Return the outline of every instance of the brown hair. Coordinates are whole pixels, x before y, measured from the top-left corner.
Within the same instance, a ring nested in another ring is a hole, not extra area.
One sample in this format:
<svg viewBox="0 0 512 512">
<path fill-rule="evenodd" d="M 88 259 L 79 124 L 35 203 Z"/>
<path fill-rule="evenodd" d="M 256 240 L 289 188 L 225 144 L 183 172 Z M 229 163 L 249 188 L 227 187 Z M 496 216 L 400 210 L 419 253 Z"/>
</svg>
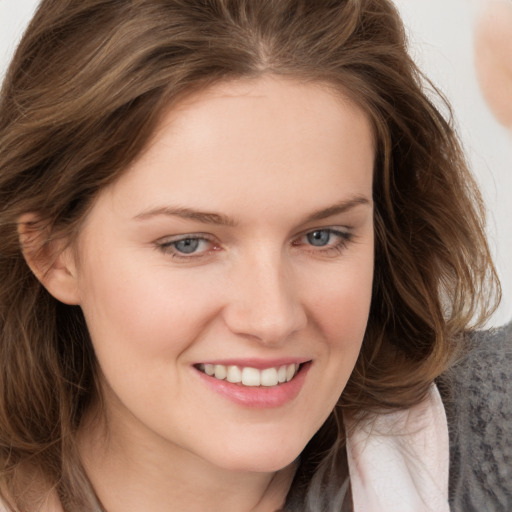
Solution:
<svg viewBox="0 0 512 512">
<path fill-rule="evenodd" d="M 322 490 L 331 510 L 340 510 L 334 499 L 347 472 L 343 469 L 344 437 L 341 410 L 352 415 L 409 406 L 421 400 L 432 382 L 451 364 L 466 330 L 482 321 L 492 309 L 492 297 L 500 292 L 485 240 L 482 203 L 452 128 L 425 93 L 425 82 L 407 53 L 404 29 L 390 0 L 43 0 L 18 48 L 4 82 L 0 100 L 0 404 L 0 430 L 1 492 L 16 510 L 24 508 L 23 496 L 16 496 L 18 470 L 27 464 L 44 474 L 48 487 L 55 487 L 66 510 L 93 510 L 94 501 L 73 443 L 81 418 L 96 391 L 95 361 L 81 309 L 60 303 L 50 296 L 28 268 L 21 253 L 17 227 L 21 214 L 34 211 L 46 226 L 38 228 L 50 238 L 73 238 L 99 190 L 116 179 L 144 148 L 163 111 L 184 96 L 217 82 L 272 74 L 305 81 L 325 83 L 349 96 L 367 113 L 373 125 L 376 139 L 374 186 L 376 250 L 374 287 L 370 316 L 361 354 L 337 408 L 303 453 L 289 499 L 307 493 L 294 510 L 320 509 Z"/>
</svg>

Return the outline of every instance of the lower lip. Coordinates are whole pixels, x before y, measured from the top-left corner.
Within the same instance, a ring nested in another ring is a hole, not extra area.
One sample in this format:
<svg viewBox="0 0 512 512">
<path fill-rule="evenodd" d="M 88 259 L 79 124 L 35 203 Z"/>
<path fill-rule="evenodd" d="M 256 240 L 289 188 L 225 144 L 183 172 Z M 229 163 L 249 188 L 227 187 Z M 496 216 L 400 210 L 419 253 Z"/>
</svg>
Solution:
<svg viewBox="0 0 512 512">
<path fill-rule="evenodd" d="M 268 387 L 252 387 L 231 383 L 225 380 L 219 380 L 204 373 L 196 370 L 202 380 L 209 388 L 239 405 L 250 408 L 276 408 L 284 405 L 296 398 L 303 386 L 307 374 L 312 362 L 303 363 L 298 372 L 291 381 L 276 386 Z"/>
</svg>

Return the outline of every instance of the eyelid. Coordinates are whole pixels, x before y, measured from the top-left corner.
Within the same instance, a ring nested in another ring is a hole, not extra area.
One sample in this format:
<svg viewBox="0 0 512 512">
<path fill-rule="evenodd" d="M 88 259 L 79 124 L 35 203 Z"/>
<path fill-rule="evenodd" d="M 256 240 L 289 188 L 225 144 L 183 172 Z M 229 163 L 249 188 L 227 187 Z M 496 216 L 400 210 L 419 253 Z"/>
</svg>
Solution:
<svg viewBox="0 0 512 512">
<path fill-rule="evenodd" d="M 314 256 L 336 257 L 345 251 L 350 243 L 353 242 L 355 235 L 353 232 L 352 228 L 346 226 L 342 227 L 338 226 L 322 226 L 305 231 L 293 239 L 291 245 L 301 250 Z M 337 237 L 337 240 L 332 241 L 330 240 L 326 245 L 314 246 L 303 239 L 310 234 L 319 231 L 326 232 Z"/>
<path fill-rule="evenodd" d="M 309 234 L 319 231 L 327 231 L 333 234 L 343 237 L 350 237 L 354 236 L 353 228 L 349 226 L 322 226 L 320 227 L 316 227 L 307 229 L 303 231 L 293 238 L 293 240 L 297 240 L 306 236 Z"/>
<path fill-rule="evenodd" d="M 215 247 L 207 250 L 195 253 L 182 253 L 174 248 L 173 249 L 173 244 L 189 239 L 192 240 L 203 240 L 213 245 L 216 243 L 216 239 L 211 235 L 204 233 L 191 233 L 189 234 L 184 234 L 162 237 L 154 242 L 155 247 L 160 251 L 176 259 L 189 260 L 202 257 L 206 255 L 210 252 L 217 249 Z"/>
<path fill-rule="evenodd" d="M 205 233 L 184 233 L 184 234 L 165 236 L 158 239 L 155 243 L 160 244 L 168 244 L 177 242 L 188 239 L 203 239 L 211 241 L 215 240 L 212 235 Z"/>
</svg>

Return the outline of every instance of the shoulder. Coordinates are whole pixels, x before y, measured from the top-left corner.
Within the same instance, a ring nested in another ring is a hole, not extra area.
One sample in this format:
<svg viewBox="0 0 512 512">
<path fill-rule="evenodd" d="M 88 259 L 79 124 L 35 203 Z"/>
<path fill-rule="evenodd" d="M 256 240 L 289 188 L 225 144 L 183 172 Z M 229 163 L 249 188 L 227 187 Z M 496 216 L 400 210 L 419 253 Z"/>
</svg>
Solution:
<svg viewBox="0 0 512 512">
<path fill-rule="evenodd" d="M 475 332 L 469 336 L 467 354 L 447 372 L 446 376 L 451 389 L 453 404 L 457 411 L 466 411 L 476 413 L 479 418 L 484 421 L 497 420 L 501 417 L 511 419 L 508 415 L 512 412 L 512 322 L 506 326 L 492 330 Z M 479 423 L 478 433 L 482 435 L 483 425 Z M 512 422 L 499 426 L 512 426 Z"/>
<path fill-rule="evenodd" d="M 453 510 L 468 512 L 485 510 L 488 512 L 512 510 L 512 323 L 507 326 L 490 331 L 473 333 L 469 340 L 470 349 L 466 356 L 443 376 L 443 382 L 449 389 L 449 397 L 445 401 L 450 433 L 450 490 Z"/>
<path fill-rule="evenodd" d="M 471 393 L 467 398 L 473 397 L 477 399 L 483 396 L 497 400 L 504 400 L 509 404 L 512 378 L 512 322 L 506 326 L 486 331 L 473 332 L 470 336 L 468 342 L 469 349 L 467 353 L 448 373 L 448 377 L 456 392 Z"/>
</svg>

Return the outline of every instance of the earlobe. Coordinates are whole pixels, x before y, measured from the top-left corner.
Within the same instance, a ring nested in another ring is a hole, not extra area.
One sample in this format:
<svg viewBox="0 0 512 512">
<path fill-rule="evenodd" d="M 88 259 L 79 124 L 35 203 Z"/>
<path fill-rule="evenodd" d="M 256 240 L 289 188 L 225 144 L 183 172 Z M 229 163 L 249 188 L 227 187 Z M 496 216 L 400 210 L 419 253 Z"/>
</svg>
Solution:
<svg viewBox="0 0 512 512">
<path fill-rule="evenodd" d="M 48 228 L 36 214 L 23 214 L 18 221 L 18 234 L 23 255 L 27 264 L 36 277 L 52 296 L 64 303 L 71 305 L 78 305 L 80 301 L 78 290 L 75 259 L 72 250 L 63 238 L 52 238 Z"/>
</svg>

